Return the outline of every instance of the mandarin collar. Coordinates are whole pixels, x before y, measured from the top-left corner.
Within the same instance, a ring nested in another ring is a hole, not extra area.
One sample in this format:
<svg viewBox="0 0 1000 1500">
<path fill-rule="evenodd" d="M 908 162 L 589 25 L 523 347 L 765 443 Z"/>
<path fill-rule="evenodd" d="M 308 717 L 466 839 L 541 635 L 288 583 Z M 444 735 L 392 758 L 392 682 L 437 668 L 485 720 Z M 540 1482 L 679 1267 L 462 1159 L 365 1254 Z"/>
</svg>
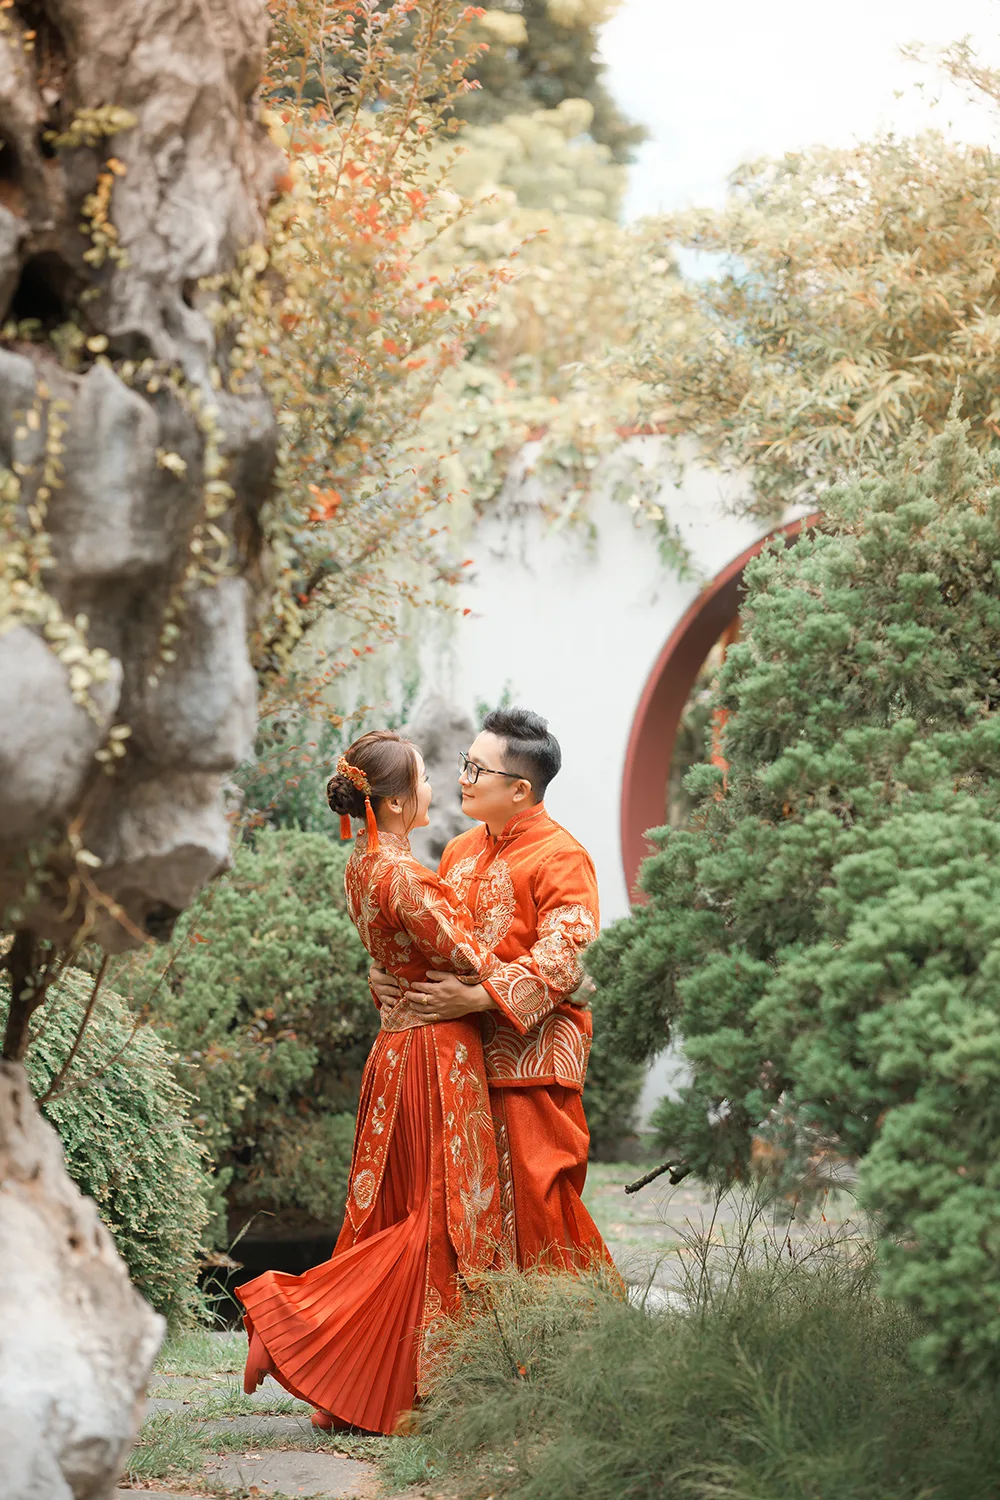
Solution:
<svg viewBox="0 0 1000 1500">
<path fill-rule="evenodd" d="M 544 802 L 540 802 L 525 810 L 513 815 L 504 826 L 500 834 L 494 837 L 484 823 L 483 827 L 488 841 L 498 843 L 507 839 L 522 831 L 527 824 L 545 814 L 546 810 Z"/>
<path fill-rule="evenodd" d="M 410 852 L 411 848 L 409 837 L 379 829 L 378 836 L 380 845 L 385 842 Z M 366 850 L 368 845 L 368 836 L 365 830 L 361 829 L 355 838 L 355 847 L 361 850 Z"/>
</svg>

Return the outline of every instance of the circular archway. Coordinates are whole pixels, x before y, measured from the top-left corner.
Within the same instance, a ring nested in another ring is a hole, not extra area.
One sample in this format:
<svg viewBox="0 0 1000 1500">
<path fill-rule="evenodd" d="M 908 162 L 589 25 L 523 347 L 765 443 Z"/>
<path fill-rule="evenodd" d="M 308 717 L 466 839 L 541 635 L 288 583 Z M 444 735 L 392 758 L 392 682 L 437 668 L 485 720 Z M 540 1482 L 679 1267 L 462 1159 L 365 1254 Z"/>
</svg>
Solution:
<svg viewBox="0 0 1000 1500">
<path fill-rule="evenodd" d="M 738 616 L 742 595 L 742 581 L 746 564 L 772 541 L 783 536 L 789 542 L 821 519 L 818 511 L 769 533 L 731 562 L 694 600 L 665 644 L 646 683 L 636 711 L 626 753 L 621 800 L 621 847 L 628 892 L 633 893 L 639 866 L 649 851 L 645 831 L 665 824 L 667 813 L 667 780 L 682 715 L 701 668 L 715 644 Z"/>
</svg>

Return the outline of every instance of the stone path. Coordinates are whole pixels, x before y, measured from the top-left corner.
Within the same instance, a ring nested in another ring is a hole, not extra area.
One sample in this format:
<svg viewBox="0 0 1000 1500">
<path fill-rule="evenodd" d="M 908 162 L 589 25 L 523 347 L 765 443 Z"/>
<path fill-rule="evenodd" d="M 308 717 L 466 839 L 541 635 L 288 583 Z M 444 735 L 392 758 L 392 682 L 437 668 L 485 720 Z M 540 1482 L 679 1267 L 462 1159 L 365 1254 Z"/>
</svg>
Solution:
<svg viewBox="0 0 1000 1500">
<path fill-rule="evenodd" d="M 408 1438 L 367 1439 L 320 1433 L 310 1425 L 308 1407 L 290 1398 L 270 1377 L 252 1397 L 244 1396 L 239 1378 L 246 1347 L 243 1335 L 198 1332 L 168 1348 L 150 1387 L 145 1423 L 128 1474 L 117 1492 L 118 1500 L 217 1500 L 253 1500 L 256 1496 L 287 1500 L 376 1500 L 385 1493 L 383 1463 L 392 1451 L 399 1455 Z M 623 1185 L 643 1172 L 642 1166 L 592 1164 L 586 1199 L 633 1294 L 653 1308 L 676 1298 L 686 1273 L 698 1262 L 690 1237 L 698 1232 L 722 1252 L 746 1231 L 746 1209 L 734 1198 L 717 1208 L 703 1189 L 670 1185 L 666 1177 L 629 1197 Z M 808 1231 L 764 1218 L 755 1221 L 751 1232 L 755 1239 L 771 1238 L 776 1248 Z M 823 1205 L 830 1229 L 848 1232 L 854 1204 L 846 1194 L 837 1194 Z M 413 1489 L 394 1500 L 416 1500 L 424 1491 Z"/>
<path fill-rule="evenodd" d="M 195 1342 L 199 1361 L 216 1367 L 194 1376 L 160 1369 L 151 1382 L 145 1423 L 132 1461 L 133 1467 L 116 1492 L 118 1499 L 196 1500 L 200 1497 L 279 1497 L 284 1500 L 376 1500 L 382 1493 L 379 1466 L 365 1450 L 387 1440 L 352 1439 L 316 1431 L 309 1420 L 310 1408 L 291 1398 L 270 1378 L 250 1398 L 243 1393 L 237 1370 L 246 1349 L 242 1335 L 201 1333 L 182 1338 L 166 1358 L 185 1357 L 185 1345 Z"/>
<path fill-rule="evenodd" d="M 228 1489 L 257 1487 L 263 1495 L 281 1495 L 335 1497 L 339 1500 L 352 1500 L 356 1497 L 375 1497 L 379 1488 L 377 1476 L 371 1464 L 328 1453 L 281 1452 L 268 1455 L 249 1453 L 208 1460 L 205 1467 L 206 1475 Z"/>
</svg>

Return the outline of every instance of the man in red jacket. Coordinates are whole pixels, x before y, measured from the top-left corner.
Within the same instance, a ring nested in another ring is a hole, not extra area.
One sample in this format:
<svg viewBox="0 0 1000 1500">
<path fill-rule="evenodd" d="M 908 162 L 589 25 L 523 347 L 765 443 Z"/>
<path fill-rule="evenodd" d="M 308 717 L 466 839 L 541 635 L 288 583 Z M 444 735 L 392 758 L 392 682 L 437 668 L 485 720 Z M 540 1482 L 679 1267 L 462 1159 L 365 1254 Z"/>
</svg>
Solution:
<svg viewBox="0 0 1000 1500">
<path fill-rule="evenodd" d="M 596 1226 L 582 1203 L 589 1139 L 581 1098 L 592 1034 L 592 1019 L 586 1004 L 573 1002 L 584 975 L 580 959 L 598 930 L 598 896 L 593 863 L 585 849 L 547 814 L 542 798 L 561 764 L 561 749 L 542 717 L 513 707 L 490 712 L 461 766 L 462 809 L 480 825 L 454 838 L 443 853 L 438 872 L 471 910 L 477 933 L 501 961 L 501 968 L 482 985 L 470 986 L 445 973 L 433 972 L 410 988 L 411 1003 L 421 1007 L 428 1021 L 448 1020 L 473 1012 L 482 1013 L 485 1061 L 499 1157 L 505 1245 L 520 1267 L 542 1264 L 571 1268 L 610 1258 Z M 377 993 L 395 983 L 375 970 L 372 981 Z"/>
</svg>

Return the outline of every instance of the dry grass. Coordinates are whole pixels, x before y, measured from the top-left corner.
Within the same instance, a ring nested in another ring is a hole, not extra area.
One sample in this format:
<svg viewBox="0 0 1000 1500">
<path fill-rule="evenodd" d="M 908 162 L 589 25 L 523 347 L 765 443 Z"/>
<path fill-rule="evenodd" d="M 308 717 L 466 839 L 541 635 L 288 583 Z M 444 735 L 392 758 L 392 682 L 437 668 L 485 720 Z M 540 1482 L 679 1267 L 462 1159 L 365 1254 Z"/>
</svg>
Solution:
<svg viewBox="0 0 1000 1500">
<path fill-rule="evenodd" d="M 1000 1399 L 994 1389 L 962 1390 L 920 1375 L 910 1360 L 910 1346 L 921 1330 L 909 1313 L 877 1296 L 870 1244 L 859 1228 L 794 1241 L 762 1232 L 763 1210 L 748 1209 L 726 1239 L 712 1227 L 689 1238 L 676 1305 L 654 1311 L 622 1302 L 606 1284 L 557 1276 L 502 1276 L 491 1281 L 480 1313 L 457 1332 L 449 1366 L 424 1414 L 423 1433 L 406 1454 L 406 1479 L 439 1476 L 469 1497 L 491 1495 L 517 1500 L 777 1500 L 995 1500 L 1000 1469 Z"/>
</svg>

